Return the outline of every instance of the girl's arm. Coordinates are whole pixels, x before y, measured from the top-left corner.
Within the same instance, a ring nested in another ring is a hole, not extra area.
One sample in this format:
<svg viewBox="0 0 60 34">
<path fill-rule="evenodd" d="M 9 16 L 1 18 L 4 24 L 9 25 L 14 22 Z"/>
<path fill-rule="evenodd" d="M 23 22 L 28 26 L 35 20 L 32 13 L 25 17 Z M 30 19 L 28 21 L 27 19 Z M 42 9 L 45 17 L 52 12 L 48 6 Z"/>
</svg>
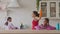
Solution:
<svg viewBox="0 0 60 34">
<path fill-rule="evenodd" d="M 19 28 L 15 27 L 12 23 L 9 25 L 10 29 L 17 29 Z"/>
<path fill-rule="evenodd" d="M 40 17 L 36 17 L 33 19 L 39 20 L 42 18 Z"/>
<path fill-rule="evenodd" d="M 41 19 L 42 15 L 43 14 L 39 14 L 39 17 L 33 17 L 34 19 L 39 20 Z"/>
<path fill-rule="evenodd" d="M 39 17 L 39 21 L 41 19 L 40 15 Z"/>
</svg>

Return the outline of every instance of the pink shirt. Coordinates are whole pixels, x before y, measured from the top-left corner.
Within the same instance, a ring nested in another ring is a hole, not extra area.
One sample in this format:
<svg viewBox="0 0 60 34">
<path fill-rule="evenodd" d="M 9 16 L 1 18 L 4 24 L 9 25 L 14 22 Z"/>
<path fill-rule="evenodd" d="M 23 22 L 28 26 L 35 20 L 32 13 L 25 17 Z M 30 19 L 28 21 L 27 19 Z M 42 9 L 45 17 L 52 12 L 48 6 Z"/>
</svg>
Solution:
<svg viewBox="0 0 60 34">
<path fill-rule="evenodd" d="M 49 25 L 45 27 L 43 25 L 43 24 L 39 26 L 36 26 L 36 30 L 40 30 L 44 29 L 49 30 L 56 30 L 56 28 L 50 25 Z"/>
</svg>

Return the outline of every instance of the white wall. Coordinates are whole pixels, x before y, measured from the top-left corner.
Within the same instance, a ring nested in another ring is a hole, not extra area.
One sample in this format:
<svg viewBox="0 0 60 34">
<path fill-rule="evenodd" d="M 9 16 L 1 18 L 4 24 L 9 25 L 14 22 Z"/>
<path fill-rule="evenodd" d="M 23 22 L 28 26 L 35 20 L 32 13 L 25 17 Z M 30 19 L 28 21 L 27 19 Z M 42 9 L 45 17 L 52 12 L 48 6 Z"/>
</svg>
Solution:
<svg viewBox="0 0 60 34">
<path fill-rule="evenodd" d="M 6 12 L 8 16 L 12 17 L 13 21 L 13 24 L 16 26 L 20 26 L 20 24 L 22 21 L 24 25 L 27 25 L 31 26 L 32 18 L 32 11 L 35 10 L 36 10 L 36 1 L 34 0 L 19 0 L 20 2 L 20 8 L 11 8 L 13 9 L 10 8 L 8 12 L 4 11 Z M 3 16 L 2 17 L 6 15 L 6 13 L 5 15 L 3 11 L 1 15 Z M 4 15 L 2 15 L 2 14 L 3 14 Z M 4 19 L 3 18 L 3 20 L 4 20 Z M 2 21 L 2 23 L 3 23 L 3 22 Z M 1 25 L 2 25 L 2 24 L 1 23 Z"/>
<path fill-rule="evenodd" d="M 21 5 L 19 9 L 10 9 L 12 10 L 8 12 L 8 16 L 10 16 L 14 19 L 13 20 L 14 25 L 19 26 L 20 26 L 20 24 L 22 21 L 24 25 L 30 25 L 31 27 L 32 18 L 31 14 L 32 16 L 32 11 L 35 10 L 36 10 L 35 7 L 36 6 L 35 3 L 36 3 L 35 0 L 21 0 L 20 3 Z"/>
<path fill-rule="evenodd" d="M 28 26 L 31 26 L 31 23 L 32 23 L 32 12 L 33 10 L 36 10 L 36 0 L 21 0 L 21 1 L 19 0 L 20 3 L 20 8 L 12 8 L 12 9 L 9 9 L 10 11 L 7 12 L 5 11 L 5 12 L 0 12 L 0 16 L 2 16 L 4 18 L 5 15 L 6 15 L 6 12 L 8 14 L 8 16 L 12 17 L 13 20 L 13 23 L 15 26 L 20 26 L 20 23 L 23 22 L 23 24 L 28 25 Z M 56 23 L 59 21 L 60 22 L 60 20 L 50 20 L 50 24 L 52 24 L 54 27 Z M 1 26 L 3 24 L 3 21 L 1 25 L 1 22 L 0 23 Z M 39 22 L 42 23 L 42 20 Z M 0 18 L 1 18 L 1 17 Z M 2 21 L 2 20 L 1 20 Z"/>
<path fill-rule="evenodd" d="M 3 25 L 5 21 L 6 15 L 7 17 L 7 12 L 5 11 L 0 11 L 0 26 L 4 26 Z"/>
</svg>

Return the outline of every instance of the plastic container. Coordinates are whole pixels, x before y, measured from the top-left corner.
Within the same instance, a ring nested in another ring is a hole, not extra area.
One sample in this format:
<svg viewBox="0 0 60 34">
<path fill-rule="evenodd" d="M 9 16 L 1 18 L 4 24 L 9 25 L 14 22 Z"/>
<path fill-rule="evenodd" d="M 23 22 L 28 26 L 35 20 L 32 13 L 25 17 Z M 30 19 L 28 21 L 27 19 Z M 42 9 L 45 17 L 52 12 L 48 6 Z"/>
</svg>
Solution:
<svg viewBox="0 0 60 34">
<path fill-rule="evenodd" d="M 58 22 L 56 25 L 56 30 L 59 30 L 60 29 L 59 25 L 60 26 Z"/>
</svg>

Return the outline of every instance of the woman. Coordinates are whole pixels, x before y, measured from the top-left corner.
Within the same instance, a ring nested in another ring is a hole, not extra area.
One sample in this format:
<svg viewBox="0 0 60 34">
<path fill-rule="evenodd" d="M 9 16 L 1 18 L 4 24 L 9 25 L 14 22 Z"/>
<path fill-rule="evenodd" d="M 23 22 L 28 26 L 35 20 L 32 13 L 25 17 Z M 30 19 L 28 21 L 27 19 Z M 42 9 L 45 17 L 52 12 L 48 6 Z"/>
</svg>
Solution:
<svg viewBox="0 0 60 34">
<path fill-rule="evenodd" d="M 8 30 L 16 29 L 18 28 L 14 26 L 11 22 L 12 22 L 12 18 L 10 17 L 8 17 L 7 20 L 4 25 L 6 26 L 4 28 Z"/>
</svg>

